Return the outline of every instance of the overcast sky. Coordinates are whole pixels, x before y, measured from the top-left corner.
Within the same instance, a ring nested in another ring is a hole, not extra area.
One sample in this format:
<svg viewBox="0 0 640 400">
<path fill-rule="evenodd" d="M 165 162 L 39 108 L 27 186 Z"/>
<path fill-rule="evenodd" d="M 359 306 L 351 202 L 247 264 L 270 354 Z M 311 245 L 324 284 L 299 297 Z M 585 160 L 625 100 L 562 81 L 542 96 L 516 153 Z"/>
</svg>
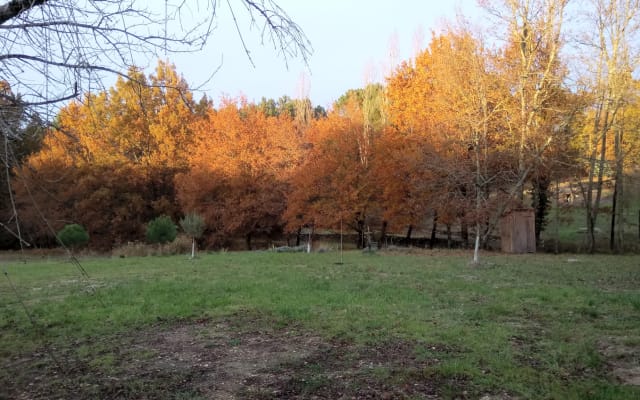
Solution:
<svg viewBox="0 0 640 400">
<path fill-rule="evenodd" d="M 254 68 L 244 52 L 240 39 L 227 10 L 225 2 L 221 2 L 218 26 L 210 43 L 204 51 L 173 58 L 178 70 L 193 87 L 204 82 L 219 65 L 219 71 L 201 89 L 217 102 L 224 95 L 235 97 L 243 94 L 250 101 L 258 102 L 262 97 L 275 98 L 285 95 L 292 97 L 309 96 L 313 103 L 327 107 L 348 89 L 362 87 L 369 82 L 382 81 L 392 65 L 414 56 L 418 44 L 424 47 L 429 41 L 432 31 L 439 32 L 444 20 L 454 20 L 458 8 L 466 16 L 473 20 L 478 14 L 475 0 L 279 0 L 278 4 L 299 24 L 311 42 L 314 50 L 307 68 L 300 59 L 289 60 L 288 70 L 284 61 L 271 46 L 260 44 L 260 32 L 257 28 L 249 29 L 248 19 L 240 20 L 244 38 L 252 53 Z M 390 49 L 395 49 L 398 54 L 392 55 Z"/>
</svg>

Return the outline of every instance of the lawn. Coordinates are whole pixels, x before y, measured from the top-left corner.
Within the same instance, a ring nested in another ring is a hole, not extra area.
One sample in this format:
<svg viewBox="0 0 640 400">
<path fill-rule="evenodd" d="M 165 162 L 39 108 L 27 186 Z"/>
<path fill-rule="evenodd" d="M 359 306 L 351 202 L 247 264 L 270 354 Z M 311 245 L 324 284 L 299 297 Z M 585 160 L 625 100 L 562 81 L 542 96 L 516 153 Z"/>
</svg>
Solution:
<svg viewBox="0 0 640 400">
<path fill-rule="evenodd" d="M 640 399 L 640 256 L 531 255 L 513 256 L 486 253 L 479 268 L 469 265 L 470 253 L 436 251 L 411 253 L 345 253 L 343 265 L 338 254 L 284 254 L 268 252 L 206 254 L 193 261 L 185 257 L 89 258 L 80 260 L 88 278 L 73 264 L 61 258 L 1 261 L 5 275 L 0 286 L 0 399 L 26 398 L 211 399 L 401 398 L 526 399 Z"/>
</svg>

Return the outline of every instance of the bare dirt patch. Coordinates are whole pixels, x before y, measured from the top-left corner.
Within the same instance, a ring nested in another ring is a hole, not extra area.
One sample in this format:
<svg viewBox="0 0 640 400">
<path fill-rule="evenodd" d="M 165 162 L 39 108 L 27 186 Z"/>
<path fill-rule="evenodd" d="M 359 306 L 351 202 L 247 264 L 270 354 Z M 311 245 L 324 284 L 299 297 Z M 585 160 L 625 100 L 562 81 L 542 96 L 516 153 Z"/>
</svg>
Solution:
<svg viewBox="0 0 640 400">
<path fill-rule="evenodd" d="M 358 345 L 348 341 L 328 340 L 291 326 L 274 328 L 268 321 L 239 316 L 230 319 L 169 322 L 160 322 L 155 326 L 121 335 L 72 343 L 64 348 L 56 348 L 2 361 L 3 372 L 0 376 L 0 399 L 38 399 L 63 398 L 86 399 L 106 398 L 115 399 L 316 399 L 479 398 L 486 394 L 476 392 L 469 376 L 453 374 L 443 375 L 436 368 L 443 357 L 455 356 L 457 350 L 445 345 L 400 340 L 368 345 Z M 55 355 L 60 364 L 53 361 L 51 354 Z"/>
<path fill-rule="evenodd" d="M 640 386 L 640 346 L 629 344 L 628 338 L 613 337 L 609 337 L 598 342 L 600 354 L 605 358 L 605 363 L 609 366 L 610 374 L 618 381 L 625 385 Z"/>
</svg>

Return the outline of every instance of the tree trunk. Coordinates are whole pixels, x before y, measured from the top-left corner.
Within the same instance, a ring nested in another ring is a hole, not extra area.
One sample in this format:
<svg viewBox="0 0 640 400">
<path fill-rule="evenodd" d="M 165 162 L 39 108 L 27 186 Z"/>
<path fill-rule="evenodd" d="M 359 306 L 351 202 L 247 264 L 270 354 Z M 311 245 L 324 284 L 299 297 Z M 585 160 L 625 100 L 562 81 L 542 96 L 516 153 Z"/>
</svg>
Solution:
<svg viewBox="0 0 640 400">
<path fill-rule="evenodd" d="M 433 222 L 432 227 L 430 239 L 429 248 L 433 250 L 435 243 L 436 240 L 437 226 L 438 217 L 437 212 L 434 212 Z"/>
<path fill-rule="evenodd" d="M 362 250 L 365 246 L 365 231 L 364 220 L 360 219 L 356 221 L 356 230 L 358 235 L 357 240 L 357 248 Z"/>
<path fill-rule="evenodd" d="M 461 227 L 461 234 L 462 244 L 463 248 L 467 249 L 469 246 L 469 237 L 468 226 L 466 221 L 463 216 L 460 221 Z"/>
<path fill-rule="evenodd" d="M 247 251 L 248 250 L 252 250 L 251 244 L 252 234 L 250 233 L 248 233 L 245 238 L 246 240 Z"/>
<path fill-rule="evenodd" d="M 379 247 L 383 247 L 382 246 L 386 247 L 386 235 L 388 224 L 387 220 L 382 222 L 381 233 L 379 239 Z"/>
<path fill-rule="evenodd" d="M 599 143 L 602 142 L 602 147 L 606 147 L 606 133 L 607 129 L 606 114 L 605 110 L 607 106 L 604 99 L 605 95 L 601 93 L 598 99 L 594 117 L 592 138 L 590 138 L 590 149 L 589 171 L 586 192 L 583 188 L 583 194 L 586 213 L 587 230 L 586 234 L 587 238 L 587 251 L 592 254 L 595 250 L 595 236 L 594 232 L 597 215 L 597 207 L 593 201 L 594 180 L 596 169 Z M 598 65 L 597 77 L 603 75 L 601 61 Z M 600 164 L 600 172 L 604 165 Z M 603 118 L 606 121 L 602 122 Z M 600 56 L 602 59 L 602 52 Z"/>
<path fill-rule="evenodd" d="M 560 220 L 559 216 L 560 208 L 560 197 L 559 180 L 556 179 L 555 202 L 555 216 L 554 221 L 555 219 L 554 240 L 554 253 L 557 254 L 559 253 L 559 226 Z"/>
<path fill-rule="evenodd" d="M 301 240 L 301 233 L 302 227 L 299 227 L 296 233 L 296 247 L 300 246 Z"/>
<path fill-rule="evenodd" d="M 599 163 L 598 178 L 596 186 L 596 197 L 592 212 L 592 220 L 589 227 L 591 240 L 590 241 L 589 253 L 593 254 L 596 248 L 595 229 L 597 219 L 597 215 L 599 211 L 602 195 L 604 176 L 604 170 L 606 159 L 606 130 L 602 136 L 602 143 Z M 609 119 L 605 113 L 605 121 Z"/>
<path fill-rule="evenodd" d="M 595 228 L 594 226 L 595 216 L 593 207 L 591 207 L 591 212 L 589 216 L 588 215 L 587 233 L 588 247 L 587 252 L 593 254 L 595 251 Z"/>
<path fill-rule="evenodd" d="M 447 243 L 447 248 L 450 249 L 451 247 L 452 238 L 451 225 L 449 224 L 446 225 Z"/>
<path fill-rule="evenodd" d="M 191 259 L 193 259 L 195 258 L 196 246 L 196 238 L 194 237 L 192 237 L 192 244 Z"/>
<path fill-rule="evenodd" d="M 617 191 L 618 200 L 617 211 L 618 214 L 617 219 L 617 225 L 616 236 L 618 251 L 620 252 L 624 252 L 624 212 L 625 208 L 624 195 L 624 173 L 621 167 L 620 178 L 618 182 L 619 184 Z"/>
<path fill-rule="evenodd" d="M 479 222 L 477 222 L 476 225 L 476 233 L 473 258 L 473 263 L 474 265 L 478 265 L 479 261 L 480 239 L 481 235 L 481 227 Z"/>
<path fill-rule="evenodd" d="M 406 239 L 407 245 L 409 245 L 411 238 L 413 227 L 414 226 L 410 224 L 408 227 L 408 228 L 405 239 Z"/>
<path fill-rule="evenodd" d="M 587 218 L 587 252 L 594 253 L 596 248 L 595 231 L 601 196 L 603 179 L 604 165 L 606 153 L 606 145 L 608 125 L 608 113 L 605 109 L 606 105 L 603 100 L 596 111 L 596 116 L 594 119 L 594 132 L 595 138 L 591 155 L 588 180 L 586 192 L 584 195 Z M 596 196 L 595 201 L 593 197 L 594 184 L 595 184 Z M 598 161 L 598 146 L 600 143 L 600 155 Z M 594 180 L 596 173 L 597 168 L 597 184 Z"/>
<path fill-rule="evenodd" d="M 540 237 L 546 223 L 546 217 L 548 212 L 549 198 L 549 190 L 550 180 L 543 176 L 535 178 L 534 183 L 533 206 L 535 210 L 535 233 L 536 245 L 540 245 Z"/>
<path fill-rule="evenodd" d="M 622 146 L 623 133 L 622 129 L 619 125 L 615 131 L 614 142 L 614 149 L 616 161 L 615 168 L 615 176 L 614 191 L 612 199 L 610 242 L 610 250 L 617 253 L 623 251 L 623 234 L 624 230 L 623 221 L 623 198 L 624 176 L 624 156 Z"/>
<path fill-rule="evenodd" d="M 616 218 L 617 208 L 618 186 L 618 180 L 616 176 L 614 187 L 614 191 L 612 197 L 611 222 L 609 247 L 612 252 L 617 252 L 616 234 Z"/>
</svg>

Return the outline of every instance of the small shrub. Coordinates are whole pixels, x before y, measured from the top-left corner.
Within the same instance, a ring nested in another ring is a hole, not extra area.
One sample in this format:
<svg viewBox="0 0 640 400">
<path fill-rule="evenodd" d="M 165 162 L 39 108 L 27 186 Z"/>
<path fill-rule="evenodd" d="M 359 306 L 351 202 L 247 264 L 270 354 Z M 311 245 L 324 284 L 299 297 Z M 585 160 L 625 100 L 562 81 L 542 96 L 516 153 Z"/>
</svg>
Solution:
<svg viewBox="0 0 640 400">
<path fill-rule="evenodd" d="M 196 213 L 194 212 L 188 214 L 182 219 L 179 222 L 184 232 L 191 237 L 191 259 L 195 258 L 196 252 L 196 239 L 201 238 L 203 234 L 206 227 L 203 217 Z"/>
<path fill-rule="evenodd" d="M 156 244 L 156 243 L 163 244 L 171 242 L 177 237 L 177 228 L 169 216 L 163 215 L 149 222 L 146 232 L 146 238 L 149 243 Z"/>
<path fill-rule="evenodd" d="M 77 224 L 68 224 L 57 233 L 57 239 L 65 246 L 72 248 L 77 248 L 83 246 L 87 244 L 89 240 L 89 235 L 85 229 L 81 225 Z"/>
<path fill-rule="evenodd" d="M 181 227 L 186 234 L 193 238 L 199 239 L 204 232 L 205 228 L 205 223 L 203 217 L 196 213 L 189 213 L 183 218 L 179 221 Z"/>
</svg>

